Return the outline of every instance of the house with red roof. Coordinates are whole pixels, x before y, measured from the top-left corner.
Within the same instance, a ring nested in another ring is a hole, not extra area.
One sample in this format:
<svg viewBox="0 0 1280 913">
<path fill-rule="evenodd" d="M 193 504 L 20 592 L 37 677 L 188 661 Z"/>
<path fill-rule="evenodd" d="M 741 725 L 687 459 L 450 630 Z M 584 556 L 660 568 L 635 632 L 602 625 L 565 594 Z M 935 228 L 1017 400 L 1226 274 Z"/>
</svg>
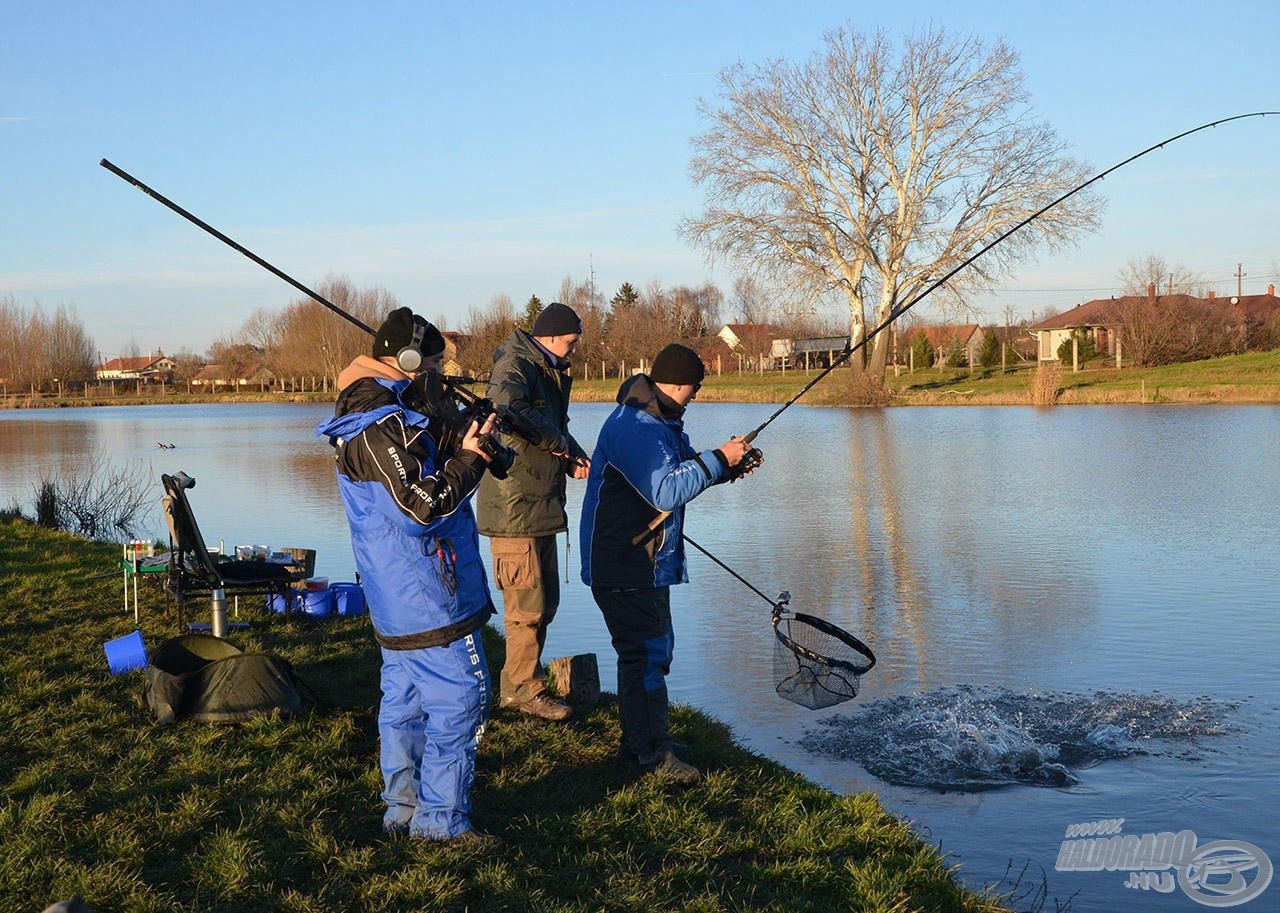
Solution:
<svg viewBox="0 0 1280 913">
<path fill-rule="evenodd" d="M 1270 344 L 1264 340 L 1280 318 L 1280 298 L 1276 297 L 1274 285 L 1269 286 L 1266 295 L 1220 297 L 1211 291 L 1207 299 L 1181 294 L 1157 296 L 1154 286 L 1148 285 L 1147 296 L 1122 296 L 1088 301 L 1064 313 L 1052 316 L 1030 326 L 1027 330 L 1036 336 L 1039 361 L 1057 361 L 1059 347 L 1077 331 L 1087 333 L 1093 340 L 1099 353 L 1114 357 L 1123 346 L 1117 317 L 1132 305 L 1153 301 L 1160 305 L 1194 312 L 1193 308 L 1216 308 L 1229 314 L 1232 323 L 1239 326 L 1244 337 L 1242 348 Z"/>
<path fill-rule="evenodd" d="M 162 351 L 154 355 L 131 357 L 121 357 L 108 360 L 95 371 L 99 381 L 122 380 L 171 380 L 177 364 L 174 360 L 163 355 Z"/>
</svg>

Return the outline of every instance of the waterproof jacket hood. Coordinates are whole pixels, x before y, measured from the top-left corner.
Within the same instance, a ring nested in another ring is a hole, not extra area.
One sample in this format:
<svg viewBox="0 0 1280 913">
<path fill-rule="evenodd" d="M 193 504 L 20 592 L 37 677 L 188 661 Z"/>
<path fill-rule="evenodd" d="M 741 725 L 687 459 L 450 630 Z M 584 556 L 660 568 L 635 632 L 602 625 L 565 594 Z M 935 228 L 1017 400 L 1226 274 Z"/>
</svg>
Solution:
<svg viewBox="0 0 1280 913">
<path fill-rule="evenodd" d="M 680 410 L 666 409 L 651 379 L 642 373 L 623 382 L 617 397 L 618 404 L 601 428 L 584 496 L 580 529 L 581 577 L 588 586 L 655 588 L 688 582 L 682 533 L 685 504 L 709 487 L 728 479 L 728 465 L 716 450 L 695 451 L 684 429 Z"/>
<path fill-rule="evenodd" d="M 397 649 L 426 645 L 440 632 L 456 632 L 464 621 L 487 618 L 493 611 L 469 500 L 487 466 L 482 456 L 467 450 L 442 459 L 428 431 L 429 417 L 404 405 L 403 398 L 411 381 L 407 376 L 373 359 L 361 357 L 340 375 L 351 381 L 339 394 L 334 417 L 317 426 L 316 433 L 327 437 L 335 448 L 338 485 L 347 513 L 355 557 L 376 633 L 382 646 Z"/>
</svg>

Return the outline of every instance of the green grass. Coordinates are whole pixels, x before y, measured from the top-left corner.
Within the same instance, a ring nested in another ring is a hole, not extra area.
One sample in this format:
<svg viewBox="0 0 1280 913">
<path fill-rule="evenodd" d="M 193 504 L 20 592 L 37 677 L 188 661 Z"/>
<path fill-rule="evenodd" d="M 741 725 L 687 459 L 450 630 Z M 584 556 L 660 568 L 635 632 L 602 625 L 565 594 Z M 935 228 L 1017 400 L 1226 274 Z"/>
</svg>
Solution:
<svg viewBox="0 0 1280 913">
<path fill-rule="evenodd" d="M 839 797 L 734 744 L 726 727 L 687 707 L 673 707 L 673 734 L 691 745 L 709 777 L 690 791 L 631 775 L 614 758 L 619 732 L 615 706 L 608 699 L 562 727 L 498 715 L 482 741 L 474 796 L 476 825 L 507 840 L 503 854 L 486 855 L 382 835 L 376 731 L 378 655 L 365 618 L 291 622 L 254 613 L 252 628 L 231 638 L 247 650 L 266 650 L 290 661 L 321 698 L 315 710 L 300 719 L 261 718 L 237 726 L 157 725 L 140 703 L 142 672 L 110 676 L 101 644 L 133 629 L 113 565 L 118 546 L 89 543 L 8 517 L 0 521 L 0 778 L 0 910 L 35 910 L 79 892 L 97 913 L 409 911 L 460 910 L 563 911 L 999 911 L 999 898 L 978 896 L 960 887 L 945 861 L 870 795 Z M 148 583 L 141 626 L 150 650 L 178 631 L 157 591 Z M 501 662 L 502 640 L 488 637 L 491 663 Z"/>
<path fill-rule="evenodd" d="M 1280 349 L 1150 368 L 1115 368 L 1113 362 L 1098 358 L 1078 372 L 1063 367 L 1060 404 L 1219 403 L 1280 403 Z M 1002 405 L 1031 404 L 1035 372 L 1034 364 L 1021 364 L 1006 370 L 926 369 L 894 375 L 891 369 L 886 379 L 892 405 Z M 709 375 L 698 398 L 702 402 L 786 402 L 821 372 L 799 371 Z M 798 401 L 806 405 L 847 405 L 854 401 L 849 390 L 849 371 L 842 368 L 831 373 Z M 612 401 L 618 389 L 617 379 L 574 382 L 574 399 L 584 401 Z"/>
<path fill-rule="evenodd" d="M 1245 403 L 1280 403 L 1280 349 L 1156 367 L 1116 369 L 1107 358 L 1097 358 L 1076 372 L 1064 366 L 1060 404 Z M 904 367 L 896 377 L 891 368 L 886 379 L 892 405 L 948 405 L 952 404 L 1031 405 L 1036 365 L 1021 363 L 1006 369 L 922 369 L 909 373 Z M 109 398 L 11 396 L 0 400 L 0 408 L 170 404 L 201 402 L 332 402 L 334 393 L 292 393 L 186 394 L 170 389 L 163 397 L 157 392 Z M 821 372 L 798 370 L 757 373 L 728 371 L 708 376 L 698 399 L 703 402 L 785 403 Z M 860 402 L 850 389 L 848 370 L 836 369 L 801 398 L 800 404 L 839 406 Z M 579 377 L 574 382 L 573 399 L 582 402 L 613 402 L 619 386 L 618 378 L 583 380 Z"/>
</svg>

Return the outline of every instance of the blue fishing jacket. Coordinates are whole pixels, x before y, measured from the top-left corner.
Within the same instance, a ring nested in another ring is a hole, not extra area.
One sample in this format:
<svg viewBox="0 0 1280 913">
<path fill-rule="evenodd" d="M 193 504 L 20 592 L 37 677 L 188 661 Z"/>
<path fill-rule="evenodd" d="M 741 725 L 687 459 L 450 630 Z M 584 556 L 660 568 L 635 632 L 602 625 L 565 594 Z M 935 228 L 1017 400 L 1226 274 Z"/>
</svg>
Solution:
<svg viewBox="0 0 1280 913">
<path fill-rule="evenodd" d="M 728 479 L 728 464 L 717 450 L 695 451 L 683 428 L 682 417 L 664 412 L 650 377 L 638 374 L 621 385 L 616 407 L 601 427 L 585 491 L 580 524 L 581 577 L 588 586 L 656 588 L 688 582 L 682 533 L 685 504 L 711 486 Z"/>
<path fill-rule="evenodd" d="M 429 417 L 405 406 L 402 399 L 410 381 L 388 377 L 376 360 L 361 356 L 339 378 L 343 386 L 332 418 L 317 425 L 316 434 L 328 437 L 335 448 L 338 485 L 348 518 L 354 554 L 376 635 L 384 648 L 409 649 L 438 645 L 474 630 L 494 611 L 480 552 L 478 534 L 470 500 L 487 466 L 482 456 L 467 450 L 441 461 L 428 430 Z"/>
</svg>

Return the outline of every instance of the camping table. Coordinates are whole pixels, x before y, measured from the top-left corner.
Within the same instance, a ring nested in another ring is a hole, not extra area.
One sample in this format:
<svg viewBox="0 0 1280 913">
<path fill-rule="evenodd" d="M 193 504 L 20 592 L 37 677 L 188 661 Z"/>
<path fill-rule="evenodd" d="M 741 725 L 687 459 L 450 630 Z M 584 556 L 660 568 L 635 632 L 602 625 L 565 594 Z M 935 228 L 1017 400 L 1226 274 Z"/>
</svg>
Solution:
<svg viewBox="0 0 1280 913">
<path fill-rule="evenodd" d="M 164 556 L 142 557 L 132 560 L 118 560 L 118 565 L 123 572 L 124 610 L 127 615 L 129 611 L 129 580 L 133 579 L 133 611 L 135 623 L 139 621 L 140 616 L 137 585 L 137 580 L 139 576 L 165 573 L 168 569 L 168 559 Z"/>
</svg>

